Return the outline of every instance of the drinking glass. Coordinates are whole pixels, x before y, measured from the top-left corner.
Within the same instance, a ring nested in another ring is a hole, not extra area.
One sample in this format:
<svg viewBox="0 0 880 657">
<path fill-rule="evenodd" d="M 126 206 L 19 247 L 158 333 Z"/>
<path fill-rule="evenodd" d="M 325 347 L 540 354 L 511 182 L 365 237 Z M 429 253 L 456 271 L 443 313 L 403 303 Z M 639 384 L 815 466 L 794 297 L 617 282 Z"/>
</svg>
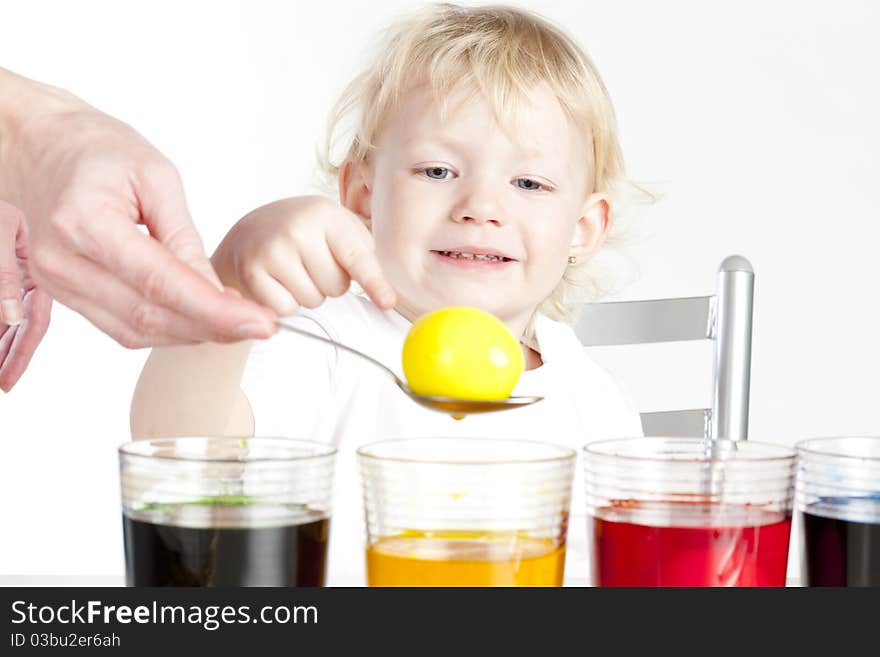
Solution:
<svg viewBox="0 0 880 657">
<path fill-rule="evenodd" d="M 585 447 L 585 483 L 587 491 L 588 536 L 593 556 L 593 583 L 600 586 L 785 586 L 796 456 L 794 449 L 773 444 L 667 437 L 652 437 L 597 441 Z"/>
<path fill-rule="evenodd" d="M 320 586 L 324 584 L 335 449 L 325 444 L 281 438 L 186 437 L 134 441 L 121 446 L 119 450 L 127 585 L 134 586 Z"/>
<path fill-rule="evenodd" d="M 796 492 L 796 506 L 803 533 L 801 548 L 801 568 L 803 584 L 807 586 L 880 586 L 880 437 L 835 437 L 810 439 L 796 443 L 799 458 Z"/>
<path fill-rule="evenodd" d="M 540 442 L 470 438 L 425 438 L 382 441 L 357 450 L 363 486 L 368 539 L 367 552 L 367 578 L 369 586 L 562 586 L 567 525 L 576 452 L 568 448 Z"/>
</svg>

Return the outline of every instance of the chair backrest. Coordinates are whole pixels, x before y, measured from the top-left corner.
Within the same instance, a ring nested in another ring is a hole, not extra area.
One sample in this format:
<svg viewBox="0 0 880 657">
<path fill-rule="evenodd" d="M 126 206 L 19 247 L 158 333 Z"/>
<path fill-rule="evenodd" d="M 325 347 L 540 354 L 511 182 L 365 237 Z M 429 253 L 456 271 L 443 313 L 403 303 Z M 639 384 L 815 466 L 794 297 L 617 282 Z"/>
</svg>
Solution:
<svg viewBox="0 0 880 657">
<path fill-rule="evenodd" d="M 588 303 L 574 329 L 584 346 L 620 345 L 708 339 L 714 341 L 714 388 L 712 408 L 641 413 L 644 435 L 691 436 L 715 437 L 742 440 L 747 438 L 748 426 L 754 273 L 749 261 L 744 257 L 733 255 L 724 259 L 719 268 L 716 293 L 712 296 L 617 302 Z"/>
</svg>

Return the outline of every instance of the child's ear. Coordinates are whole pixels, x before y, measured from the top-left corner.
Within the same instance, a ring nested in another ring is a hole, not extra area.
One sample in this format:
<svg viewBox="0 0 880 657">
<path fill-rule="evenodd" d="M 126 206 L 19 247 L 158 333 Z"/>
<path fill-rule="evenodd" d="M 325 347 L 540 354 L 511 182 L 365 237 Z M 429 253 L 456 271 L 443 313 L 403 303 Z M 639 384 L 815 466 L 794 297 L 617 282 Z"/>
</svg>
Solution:
<svg viewBox="0 0 880 657">
<path fill-rule="evenodd" d="M 583 206 L 582 213 L 576 225 L 569 255 L 575 257 L 578 262 L 586 261 L 596 253 L 604 243 L 610 229 L 612 220 L 612 214 L 610 197 L 604 193 L 593 193 L 588 197 Z"/>
<path fill-rule="evenodd" d="M 340 200 L 342 205 L 362 218 L 369 229 L 371 218 L 370 204 L 371 192 L 370 167 L 366 161 L 356 162 L 346 161 L 340 169 L 338 181 Z"/>
</svg>

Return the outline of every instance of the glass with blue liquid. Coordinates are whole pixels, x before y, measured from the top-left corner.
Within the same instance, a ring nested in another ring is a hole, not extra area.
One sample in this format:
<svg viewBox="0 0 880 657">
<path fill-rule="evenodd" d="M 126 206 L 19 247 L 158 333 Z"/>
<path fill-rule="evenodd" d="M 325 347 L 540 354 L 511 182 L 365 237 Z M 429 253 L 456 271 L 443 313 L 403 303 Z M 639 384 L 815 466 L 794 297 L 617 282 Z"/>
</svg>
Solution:
<svg viewBox="0 0 880 657">
<path fill-rule="evenodd" d="M 840 437 L 810 439 L 796 444 L 799 460 L 797 479 L 796 505 L 803 529 L 803 538 L 801 559 L 803 584 L 807 586 L 880 586 L 880 437 Z"/>
</svg>

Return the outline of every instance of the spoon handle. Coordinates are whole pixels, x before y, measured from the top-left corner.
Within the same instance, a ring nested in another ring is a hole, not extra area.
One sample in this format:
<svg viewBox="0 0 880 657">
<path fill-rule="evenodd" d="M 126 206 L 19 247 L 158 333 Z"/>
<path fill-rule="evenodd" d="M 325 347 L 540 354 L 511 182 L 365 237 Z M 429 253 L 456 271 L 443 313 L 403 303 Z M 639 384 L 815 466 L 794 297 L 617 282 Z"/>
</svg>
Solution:
<svg viewBox="0 0 880 657">
<path fill-rule="evenodd" d="M 351 347 L 322 336 L 297 328 L 293 327 L 282 322 L 277 322 L 277 326 L 287 331 L 320 341 L 350 353 L 367 361 L 386 372 L 398 385 L 402 387 L 403 383 L 399 378 L 392 370 L 380 362 L 368 355 Z"/>
</svg>

